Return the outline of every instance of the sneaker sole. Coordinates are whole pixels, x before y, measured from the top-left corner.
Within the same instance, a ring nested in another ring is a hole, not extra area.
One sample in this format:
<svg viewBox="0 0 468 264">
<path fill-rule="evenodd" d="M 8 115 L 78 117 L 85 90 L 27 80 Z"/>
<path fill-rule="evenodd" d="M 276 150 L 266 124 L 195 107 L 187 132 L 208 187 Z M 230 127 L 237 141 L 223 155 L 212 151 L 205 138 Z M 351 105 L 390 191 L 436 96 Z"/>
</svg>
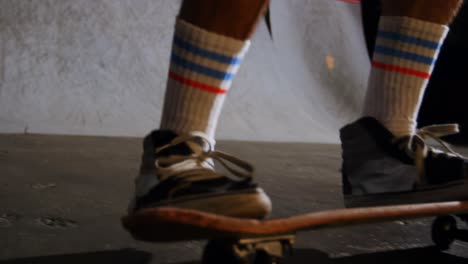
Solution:
<svg viewBox="0 0 468 264">
<path fill-rule="evenodd" d="M 349 208 L 391 205 L 407 204 L 428 203 L 455 201 L 468 201 L 468 183 L 466 183 L 449 186 L 444 186 L 444 188 L 431 189 L 418 191 L 386 194 L 381 194 L 358 196 L 344 196 L 345 206 Z"/>
<path fill-rule="evenodd" d="M 186 197 L 179 199 L 175 199 L 168 202 L 153 204 L 149 207 L 138 210 L 139 214 L 152 208 L 168 206 L 195 210 L 227 216 L 242 218 L 249 218 L 262 219 L 269 215 L 272 209 L 272 205 L 270 199 L 261 188 L 255 188 L 257 189 L 247 191 L 223 193 L 224 194 L 216 194 L 205 196 L 198 196 Z"/>
</svg>

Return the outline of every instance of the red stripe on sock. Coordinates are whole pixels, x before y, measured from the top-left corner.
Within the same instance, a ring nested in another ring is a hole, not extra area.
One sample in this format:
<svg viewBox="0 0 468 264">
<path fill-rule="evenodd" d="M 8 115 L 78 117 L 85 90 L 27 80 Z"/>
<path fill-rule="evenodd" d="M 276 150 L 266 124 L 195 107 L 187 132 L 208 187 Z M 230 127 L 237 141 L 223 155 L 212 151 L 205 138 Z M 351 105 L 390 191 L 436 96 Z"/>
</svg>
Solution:
<svg viewBox="0 0 468 264">
<path fill-rule="evenodd" d="M 219 94 L 226 94 L 227 90 L 218 87 L 212 86 L 202 83 L 188 79 L 171 71 L 169 73 L 169 77 L 174 80 L 185 85 L 198 89 L 212 93 Z"/>
<path fill-rule="evenodd" d="M 431 75 L 428 73 L 415 70 L 407 68 L 401 67 L 395 65 L 385 64 L 380 62 L 374 61 L 373 60 L 372 64 L 374 67 L 382 69 L 389 71 L 397 72 L 401 73 L 415 76 L 420 77 L 425 79 L 429 79 Z"/>
</svg>

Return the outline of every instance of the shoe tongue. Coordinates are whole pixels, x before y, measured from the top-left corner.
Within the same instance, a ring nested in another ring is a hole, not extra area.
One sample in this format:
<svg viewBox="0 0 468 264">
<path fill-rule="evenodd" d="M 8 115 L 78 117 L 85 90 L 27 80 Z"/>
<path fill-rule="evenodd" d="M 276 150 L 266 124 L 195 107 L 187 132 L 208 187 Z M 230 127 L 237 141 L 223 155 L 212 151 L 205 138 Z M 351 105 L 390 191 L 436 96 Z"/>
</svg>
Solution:
<svg viewBox="0 0 468 264">
<path fill-rule="evenodd" d="M 206 143 L 200 139 L 193 139 L 195 140 L 186 141 L 185 143 L 192 153 L 201 153 L 207 151 L 208 146 L 206 146 Z"/>
<path fill-rule="evenodd" d="M 201 162 L 193 160 L 189 162 L 191 160 L 180 160 L 181 156 L 189 156 L 193 155 L 198 156 L 203 155 L 201 154 L 209 150 L 209 146 L 207 142 L 201 138 L 194 137 L 175 145 L 166 148 L 162 150 L 156 154 L 157 160 L 158 158 L 159 165 L 167 168 L 172 166 L 172 169 L 180 170 L 199 169 L 203 168 L 213 170 L 214 164 L 212 158 L 205 159 Z M 169 130 L 169 137 L 165 137 L 165 141 L 154 141 L 160 144 L 155 144 L 156 148 L 163 146 L 172 142 L 179 136 Z M 168 135 L 164 132 L 165 136 Z"/>
<path fill-rule="evenodd" d="M 180 155 L 185 156 L 190 155 L 196 153 L 201 153 L 207 150 L 208 147 L 204 141 L 200 139 L 195 138 L 181 143 L 163 150 L 156 155 L 162 157 L 168 157 L 174 155 Z M 161 130 L 152 135 L 155 143 L 155 148 L 160 147 L 171 142 L 173 140 L 179 136 L 171 131 Z"/>
</svg>

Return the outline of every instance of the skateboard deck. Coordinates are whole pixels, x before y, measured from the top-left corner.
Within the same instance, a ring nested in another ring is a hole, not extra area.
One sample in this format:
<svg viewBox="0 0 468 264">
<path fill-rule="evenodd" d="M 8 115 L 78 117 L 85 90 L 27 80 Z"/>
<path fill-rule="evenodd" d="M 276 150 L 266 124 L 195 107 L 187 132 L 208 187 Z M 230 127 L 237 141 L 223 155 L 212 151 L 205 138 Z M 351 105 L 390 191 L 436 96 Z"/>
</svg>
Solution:
<svg viewBox="0 0 468 264">
<path fill-rule="evenodd" d="M 166 207 L 143 210 L 135 215 L 123 217 L 122 222 L 124 227 L 140 240 L 155 242 L 161 242 L 191 240 L 200 240 L 226 238 L 240 238 L 268 236 L 296 232 L 306 230 L 319 229 L 336 226 L 349 225 L 407 219 L 441 215 L 460 214 L 468 214 L 468 202 L 453 201 L 455 202 L 432 203 L 373 207 L 329 210 L 309 213 L 290 217 L 266 220 L 245 219 L 229 217 L 192 210 Z"/>
<path fill-rule="evenodd" d="M 263 220 L 245 219 L 223 216 L 194 210 L 166 207 L 147 209 L 130 216 L 122 217 L 122 224 L 136 239 L 152 242 L 171 242 L 189 240 L 212 240 L 205 248 L 203 263 L 222 263 L 226 258 L 238 260 L 256 252 L 267 252 L 261 256 L 282 258 L 285 251 L 290 251 L 294 243 L 296 233 L 308 230 L 314 230 L 333 227 L 419 218 L 433 216 L 440 216 L 433 222 L 432 233 L 433 241 L 442 250 L 447 249 L 455 239 L 468 241 L 468 231 L 458 229 L 456 219 L 453 215 L 459 216 L 462 220 L 467 221 L 468 209 L 468 201 L 454 201 L 450 202 L 415 204 L 328 210 L 315 212 L 283 218 Z M 278 263 L 275 261 L 235 261 L 232 263 Z"/>
</svg>

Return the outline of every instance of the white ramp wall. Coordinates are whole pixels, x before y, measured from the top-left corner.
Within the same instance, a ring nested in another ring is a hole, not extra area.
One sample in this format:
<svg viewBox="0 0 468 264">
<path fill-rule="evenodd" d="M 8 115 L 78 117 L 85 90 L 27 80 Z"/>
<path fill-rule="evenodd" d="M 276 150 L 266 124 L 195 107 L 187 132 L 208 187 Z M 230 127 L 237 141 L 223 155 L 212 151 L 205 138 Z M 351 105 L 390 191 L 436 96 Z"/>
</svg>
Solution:
<svg viewBox="0 0 468 264">
<path fill-rule="evenodd" d="M 162 107 L 174 20 L 181 2 L 172 0 L 0 0 L 0 133 L 33 133 L 141 136 L 158 126 Z M 272 11 L 274 41 L 270 39 L 263 22 L 253 38 L 253 44 L 228 96 L 218 130 L 218 139 L 274 141 L 338 142 L 338 128 L 358 117 L 362 104 L 369 67 L 361 25 L 359 4 L 333 0 L 272 0 Z"/>
</svg>

